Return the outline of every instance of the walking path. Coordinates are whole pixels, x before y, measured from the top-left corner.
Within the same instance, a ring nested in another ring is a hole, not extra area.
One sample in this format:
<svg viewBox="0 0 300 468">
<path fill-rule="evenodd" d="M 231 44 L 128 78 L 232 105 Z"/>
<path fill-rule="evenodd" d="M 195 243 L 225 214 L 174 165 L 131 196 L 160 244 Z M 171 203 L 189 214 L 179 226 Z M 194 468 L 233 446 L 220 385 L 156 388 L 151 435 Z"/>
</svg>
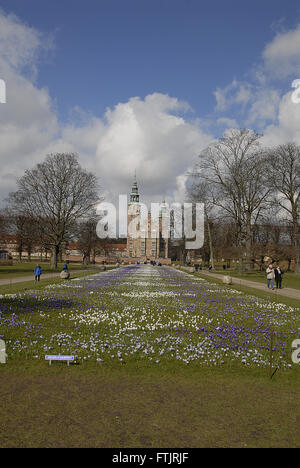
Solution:
<svg viewBox="0 0 300 468">
<path fill-rule="evenodd" d="M 33 275 L 15 277 L 11 278 L 0 279 L 0 286 L 4 285 L 8 285 L 17 283 L 30 282 L 34 282 L 34 275 L 32 274 Z M 101 271 L 103 271 L 99 269 L 85 269 L 81 270 L 69 270 L 71 279 L 79 273 L 86 273 L 90 274 L 97 273 Z M 59 277 L 61 272 L 54 272 L 52 273 L 47 273 L 42 275 L 41 277 L 41 281 L 44 279 L 53 279 Z"/>
<path fill-rule="evenodd" d="M 275 289 L 274 290 L 268 289 L 266 285 L 262 283 L 247 280 L 233 277 L 232 277 L 232 284 L 236 284 L 238 285 L 245 286 L 261 290 L 265 292 L 269 292 L 270 294 L 274 294 L 274 296 L 279 295 L 289 297 L 295 299 L 300 299 L 300 290 L 295 289 L 291 288 Z M 200 274 L 206 275 L 213 278 L 216 278 L 222 281 L 222 275 L 220 274 L 203 271 L 202 270 Z"/>
</svg>

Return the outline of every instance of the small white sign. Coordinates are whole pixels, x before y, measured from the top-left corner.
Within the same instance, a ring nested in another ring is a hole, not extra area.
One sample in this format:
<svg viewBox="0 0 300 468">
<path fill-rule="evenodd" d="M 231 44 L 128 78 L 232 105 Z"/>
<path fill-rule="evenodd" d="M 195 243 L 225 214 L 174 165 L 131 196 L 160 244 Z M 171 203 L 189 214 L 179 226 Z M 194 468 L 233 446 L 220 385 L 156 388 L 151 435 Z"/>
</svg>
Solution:
<svg viewBox="0 0 300 468">
<path fill-rule="evenodd" d="M 51 362 L 54 361 L 65 361 L 69 366 L 69 362 L 70 362 L 74 361 L 75 357 L 70 355 L 69 356 L 63 355 L 46 355 L 45 358 L 45 360 L 49 361 L 49 365 L 51 365 Z"/>
</svg>

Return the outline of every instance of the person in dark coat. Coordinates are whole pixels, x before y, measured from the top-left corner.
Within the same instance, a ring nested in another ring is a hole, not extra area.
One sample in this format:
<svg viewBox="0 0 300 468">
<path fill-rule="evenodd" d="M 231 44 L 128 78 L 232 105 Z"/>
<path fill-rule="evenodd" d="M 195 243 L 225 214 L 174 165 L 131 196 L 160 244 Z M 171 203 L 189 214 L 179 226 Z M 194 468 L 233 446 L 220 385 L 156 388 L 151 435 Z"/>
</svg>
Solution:
<svg viewBox="0 0 300 468">
<path fill-rule="evenodd" d="M 282 278 L 283 272 L 280 267 L 279 265 L 275 268 L 274 272 L 275 274 L 276 288 L 278 289 L 282 289 Z"/>
</svg>

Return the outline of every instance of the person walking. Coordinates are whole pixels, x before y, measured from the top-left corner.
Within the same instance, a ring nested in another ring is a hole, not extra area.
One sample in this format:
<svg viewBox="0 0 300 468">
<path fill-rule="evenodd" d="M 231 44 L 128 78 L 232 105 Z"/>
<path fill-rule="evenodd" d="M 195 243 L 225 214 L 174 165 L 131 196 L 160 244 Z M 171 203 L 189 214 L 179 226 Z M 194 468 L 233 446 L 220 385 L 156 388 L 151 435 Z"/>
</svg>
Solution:
<svg viewBox="0 0 300 468">
<path fill-rule="evenodd" d="M 42 269 L 40 265 L 39 264 L 35 267 L 34 272 L 35 278 L 35 282 L 40 281 L 40 277 L 42 273 Z"/>
<path fill-rule="evenodd" d="M 267 286 L 273 290 L 274 290 L 274 286 L 273 282 L 275 278 L 275 274 L 274 271 L 273 266 L 274 265 L 270 264 L 267 269 L 266 271 L 267 275 Z"/>
<path fill-rule="evenodd" d="M 276 286 L 277 289 L 282 289 L 282 279 L 283 271 L 281 269 L 279 265 L 275 268 L 274 272 L 275 276 Z"/>
</svg>

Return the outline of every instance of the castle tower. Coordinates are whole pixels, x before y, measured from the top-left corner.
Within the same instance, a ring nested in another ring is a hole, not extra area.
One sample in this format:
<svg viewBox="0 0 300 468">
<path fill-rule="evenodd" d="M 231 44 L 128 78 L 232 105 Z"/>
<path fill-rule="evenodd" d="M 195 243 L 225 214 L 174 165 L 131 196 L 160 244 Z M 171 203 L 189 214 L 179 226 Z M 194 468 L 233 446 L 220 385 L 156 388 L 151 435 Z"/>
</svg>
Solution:
<svg viewBox="0 0 300 468">
<path fill-rule="evenodd" d="M 136 173 L 135 171 L 134 179 L 131 191 L 130 198 L 130 203 L 139 203 L 139 196 L 137 182 L 136 177 Z"/>
<path fill-rule="evenodd" d="M 139 201 L 139 195 L 137 182 L 136 177 L 136 173 L 135 173 L 130 195 L 130 200 L 128 208 L 128 226 L 134 226 L 137 231 L 139 228 L 140 206 Z M 128 228 L 127 241 L 127 253 L 128 257 L 137 258 L 141 257 L 143 252 L 141 248 L 141 243 L 140 238 L 132 238 Z"/>
<path fill-rule="evenodd" d="M 151 213 L 148 211 L 148 220 L 147 233 L 142 231 L 141 220 L 141 205 L 139 199 L 139 194 L 137 182 L 135 173 L 130 195 L 130 201 L 128 207 L 128 222 L 127 245 L 127 256 L 132 259 L 143 261 L 147 259 L 157 260 L 159 258 L 168 258 L 168 239 L 163 239 L 162 234 L 165 215 L 166 204 L 163 202 L 159 220 L 159 231 L 155 237 L 152 237 L 151 228 Z M 137 237 L 132 237 L 129 226 L 134 227 L 135 231 L 139 234 Z"/>
</svg>

